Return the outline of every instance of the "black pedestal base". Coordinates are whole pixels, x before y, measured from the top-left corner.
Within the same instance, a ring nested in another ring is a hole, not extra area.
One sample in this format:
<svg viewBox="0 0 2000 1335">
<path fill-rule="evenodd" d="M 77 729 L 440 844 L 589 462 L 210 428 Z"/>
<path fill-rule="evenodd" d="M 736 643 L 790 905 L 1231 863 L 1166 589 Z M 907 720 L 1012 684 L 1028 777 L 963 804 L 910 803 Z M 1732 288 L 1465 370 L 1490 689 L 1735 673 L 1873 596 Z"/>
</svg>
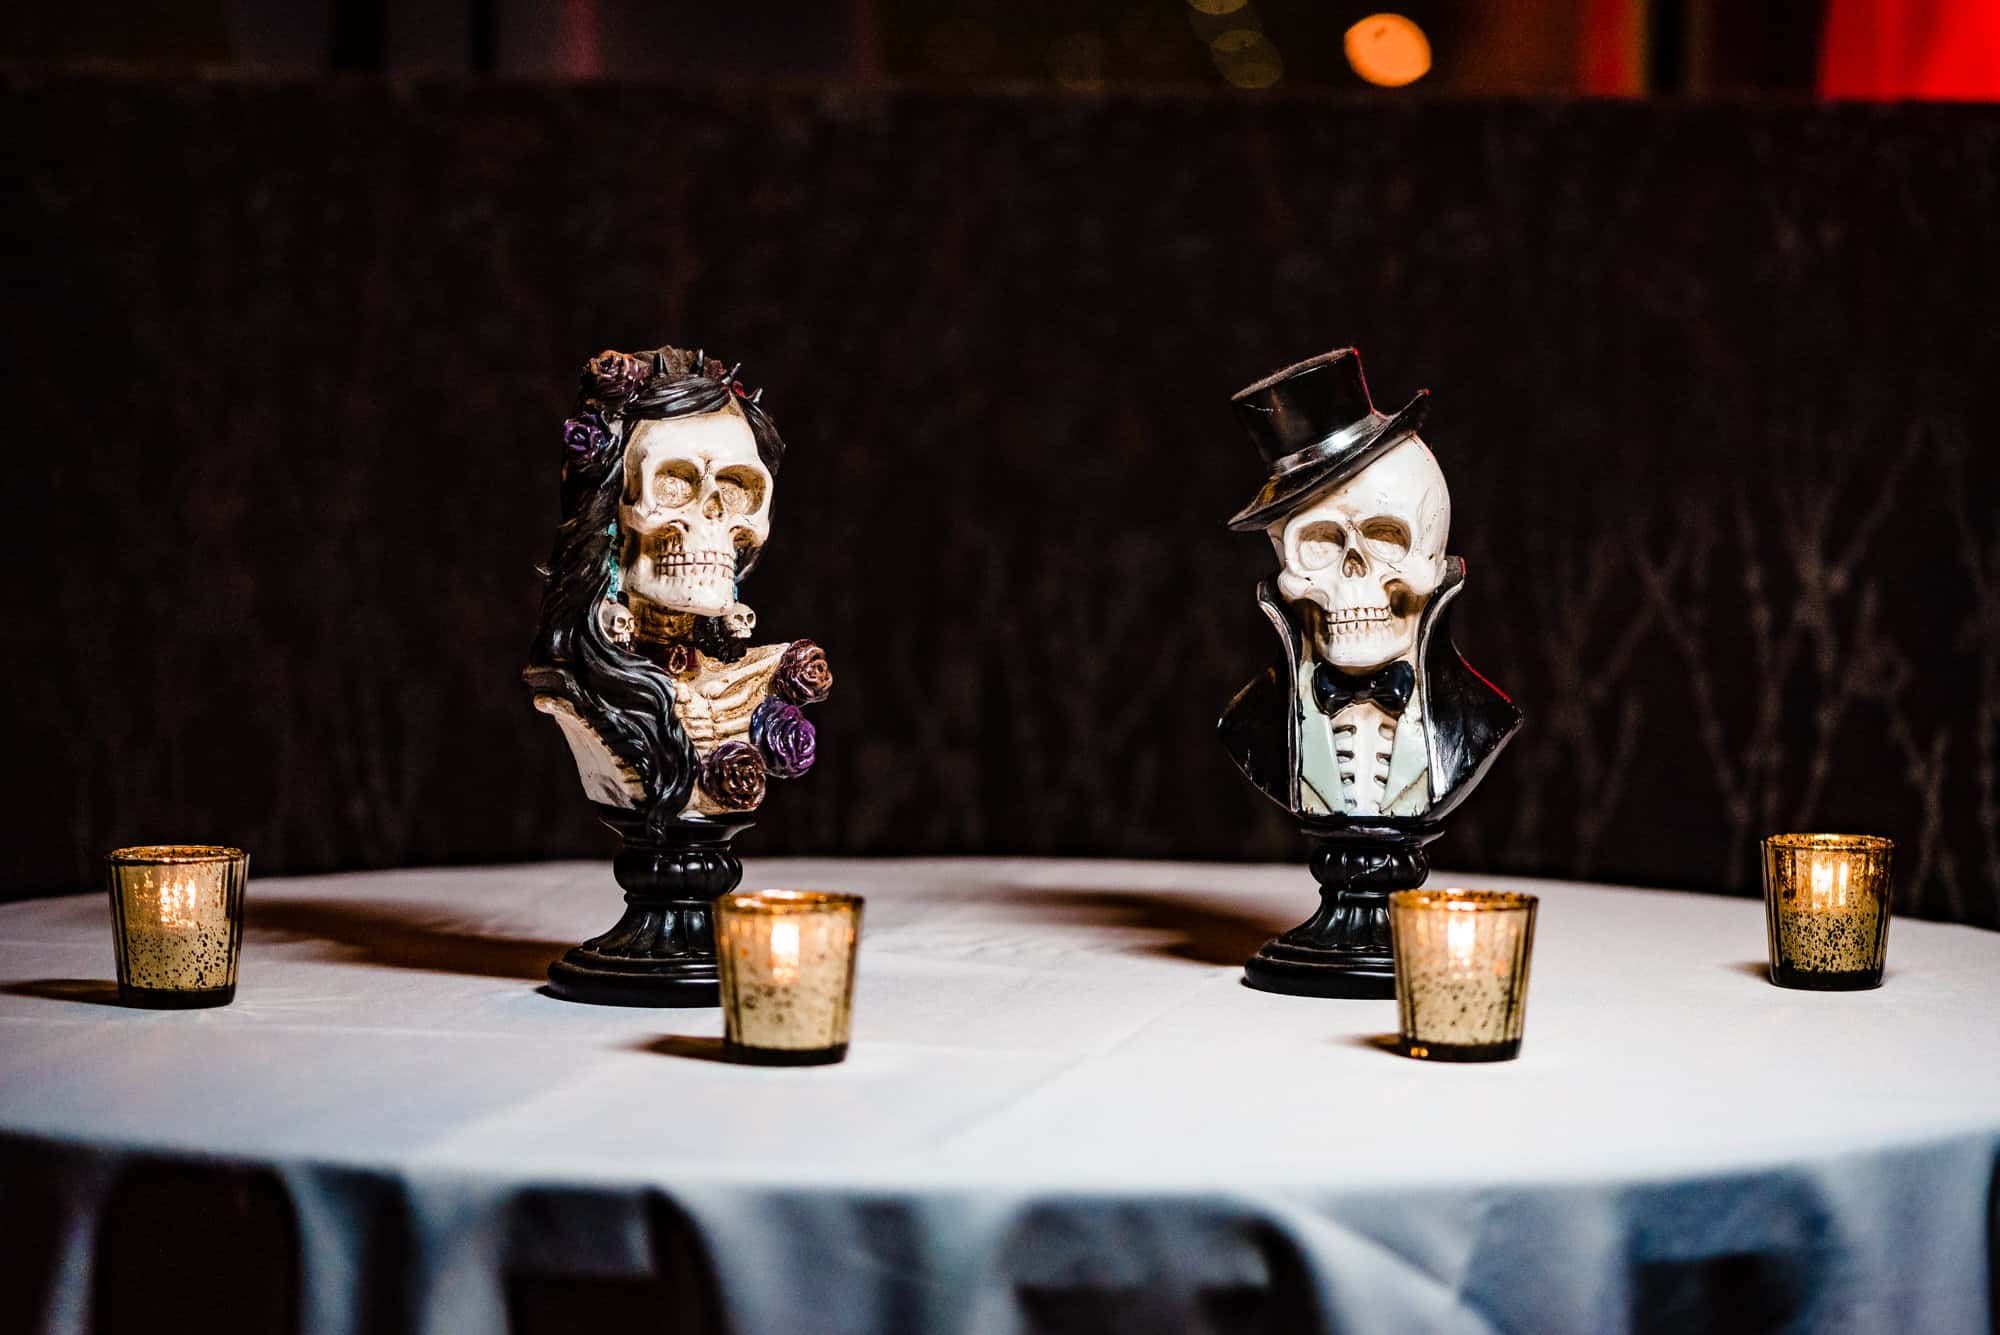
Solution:
<svg viewBox="0 0 2000 1335">
<path fill-rule="evenodd" d="M 573 948 L 548 967 L 549 991 L 562 999 L 592 1004 L 643 1007 L 713 1007 L 719 1005 L 719 980 L 712 961 L 705 970 L 698 963 L 687 970 L 648 966 L 648 962 L 604 956 L 584 945 Z"/>
<path fill-rule="evenodd" d="M 1245 964 L 1244 981 L 1248 986 L 1273 993 L 1326 998 L 1385 999 L 1395 997 L 1387 898 L 1392 891 L 1420 886 L 1429 873 L 1423 845 L 1437 836 L 1437 828 L 1357 827 L 1332 833 L 1312 833 L 1311 867 L 1321 891 L 1321 908 L 1307 921 L 1265 945 Z"/>
<path fill-rule="evenodd" d="M 1267 943 L 1244 965 L 1244 981 L 1250 987 L 1269 992 L 1297 996 L 1358 999 L 1393 999 L 1395 992 L 1393 960 L 1367 952 L 1291 945 L 1282 937 Z"/>
<path fill-rule="evenodd" d="M 714 945 L 712 900 L 737 888 L 742 868 L 727 843 L 751 822 L 685 822 L 659 832 L 647 831 L 637 814 L 599 807 L 600 817 L 624 836 L 624 846 L 614 860 L 614 875 L 625 892 L 626 908 L 618 923 L 605 933 L 569 950 L 549 968 L 549 992 L 562 999 L 600 1005 L 659 1007 L 710 1007 L 719 1005 L 719 974 Z"/>
</svg>

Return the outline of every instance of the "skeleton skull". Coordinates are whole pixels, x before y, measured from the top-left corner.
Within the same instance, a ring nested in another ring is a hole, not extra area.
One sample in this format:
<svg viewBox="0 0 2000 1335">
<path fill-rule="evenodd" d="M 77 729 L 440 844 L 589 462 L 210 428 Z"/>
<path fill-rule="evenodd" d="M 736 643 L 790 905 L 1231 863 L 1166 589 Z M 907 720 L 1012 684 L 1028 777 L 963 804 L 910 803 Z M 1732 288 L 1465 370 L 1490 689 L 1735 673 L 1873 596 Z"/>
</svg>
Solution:
<svg viewBox="0 0 2000 1335">
<path fill-rule="evenodd" d="M 615 644 L 630 647 L 634 637 L 634 620 L 631 610 L 622 603 L 607 598 L 599 606 L 600 625 L 606 637 Z"/>
<path fill-rule="evenodd" d="M 724 628 L 733 639 L 747 639 L 753 634 L 757 617 L 756 612 L 749 605 L 739 602 L 734 602 L 723 613 Z"/>
<path fill-rule="evenodd" d="M 1414 434 L 1358 472 L 1266 530 L 1283 564 L 1277 582 L 1280 594 L 1304 612 L 1315 655 L 1333 667 L 1353 673 L 1368 672 L 1411 653 L 1423 609 L 1442 578 L 1450 515 L 1449 492 L 1433 454 Z"/>
<path fill-rule="evenodd" d="M 760 459 L 749 423 L 733 403 L 718 411 L 686 417 L 642 421 L 632 426 L 625 453 L 626 481 L 618 519 L 624 535 L 624 585 L 627 597 L 660 612 L 721 616 L 734 602 L 739 559 L 763 544 L 769 536 L 773 478 Z"/>
</svg>

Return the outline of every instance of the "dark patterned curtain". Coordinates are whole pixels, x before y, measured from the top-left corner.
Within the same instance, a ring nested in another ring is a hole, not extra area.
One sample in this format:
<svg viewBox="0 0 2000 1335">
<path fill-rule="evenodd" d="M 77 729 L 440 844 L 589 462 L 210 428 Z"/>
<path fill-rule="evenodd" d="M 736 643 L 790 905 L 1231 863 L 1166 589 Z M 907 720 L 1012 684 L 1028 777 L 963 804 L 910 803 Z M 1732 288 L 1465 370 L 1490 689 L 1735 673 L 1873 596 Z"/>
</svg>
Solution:
<svg viewBox="0 0 2000 1335">
<path fill-rule="evenodd" d="M 7 264 L 9 771 L 16 783 L 6 893 L 87 885 L 92 854 L 123 840 L 219 838 L 250 846 L 259 872 L 604 854 L 557 733 L 518 683 L 553 521 L 557 433 L 580 361 L 598 349 L 683 341 L 744 364 L 790 441 L 770 554 L 745 591 L 770 635 L 819 638 L 837 668 L 816 775 L 778 790 L 745 850 L 1299 859 L 1300 840 L 1234 773 L 1211 735 L 1219 707 L 1274 649 L 1250 598 L 1270 551 L 1221 527 L 1261 473 L 1224 409 L 1233 389 L 1301 355 L 1358 343 L 1382 402 L 1433 389 L 1430 438 L 1455 492 L 1454 548 L 1471 566 L 1458 629 L 1467 656 L 1522 703 L 1530 723 L 1434 851 L 1440 865 L 1749 891 L 1758 835 L 1781 828 L 1873 829 L 1900 839 L 1903 903 L 1931 915 L 2000 923 L 2000 541 L 1993 442 L 2000 427 L 2000 109 L 949 98 L 409 84 L 239 85 L 13 78 L 2 102 Z"/>
</svg>

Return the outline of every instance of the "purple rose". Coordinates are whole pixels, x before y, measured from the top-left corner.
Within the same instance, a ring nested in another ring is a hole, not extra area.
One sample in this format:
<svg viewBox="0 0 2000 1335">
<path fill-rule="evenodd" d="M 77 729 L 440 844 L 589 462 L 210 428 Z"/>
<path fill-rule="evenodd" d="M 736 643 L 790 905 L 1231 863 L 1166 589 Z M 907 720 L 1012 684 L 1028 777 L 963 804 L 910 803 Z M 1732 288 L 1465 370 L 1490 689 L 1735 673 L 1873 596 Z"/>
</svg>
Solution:
<svg viewBox="0 0 2000 1335">
<path fill-rule="evenodd" d="M 642 387 L 648 377 L 647 364 L 638 357 L 607 349 L 586 363 L 585 373 L 587 381 L 604 398 L 621 401 L 629 397 Z"/>
<path fill-rule="evenodd" d="M 773 676 L 772 689 L 779 697 L 796 705 L 813 704 L 827 699 L 833 682 L 832 673 L 823 650 L 811 640 L 799 640 L 788 645 Z"/>
<path fill-rule="evenodd" d="M 758 807 L 764 799 L 767 786 L 767 768 L 763 757 L 756 747 L 742 742 L 725 742 L 715 748 L 704 761 L 699 776 L 700 788 L 717 806 L 727 811 L 747 811 Z"/>
<path fill-rule="evenodd" d="M 609 433 L 601 416 L 596 411 L 585 411 L 567 419 L 564 424 L 563 438 L 565 447 L 570 453 L 580 456 L 588 456 L 600 448 L 609 439 Z"/>
<path fill-rule="evenodd" d="M 767 698 L 758 705 L 751 719 L 750 734 L 753 744 L 763 753 L 770 776 L 782 779 L 797 778 L 810 770 L 816 759 L 816 729 L 797 705 L 775 698 Z"/>
</svg>

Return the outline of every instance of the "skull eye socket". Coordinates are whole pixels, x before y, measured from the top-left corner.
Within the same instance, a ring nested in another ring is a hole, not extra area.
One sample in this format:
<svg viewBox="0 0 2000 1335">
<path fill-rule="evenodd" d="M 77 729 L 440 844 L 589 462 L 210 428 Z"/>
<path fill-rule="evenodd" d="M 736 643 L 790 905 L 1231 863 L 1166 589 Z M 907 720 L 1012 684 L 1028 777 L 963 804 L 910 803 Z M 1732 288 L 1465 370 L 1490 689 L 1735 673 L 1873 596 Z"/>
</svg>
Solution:
<svg viewBox="0 0 2000 1335">
<path fill-rule="evenodd" d="M 717 489 L 725 515 L 740 516 L 754 513 L 760 509 L 764 491 L 764 479 L 754 471 L 742 468 L 726 468 L 717 474 Z"/>
<path fill-rule="evenodd" d="M 662 466 L 655 476 L 654 496 L 657 504 L 676 509 L 684 506 L 694 499 L 698 484 L 698 473 L 688 461 L 670 461 Z"/>
<path fill-rule="evenodd" d="M 1331 564 L 1344 550 L 1345 536 L 1339 525 L 1325 522 L 1316 522 L 1307 526 L 1299 533 L 1296 546 L 1298 563 L 1305 569 L 1321 569 Z"/>
<path fill-rule="evenodd" d="M 1410 531 L 1407 525 L 1393 518 L 1380 517 L 1370 520 L 1361 527 L 1361 535 L 1364 543 L 1373 555 L 1386 561 L 1399 561 L 1408 555 L 1410 548 Z"/>
</svg>

